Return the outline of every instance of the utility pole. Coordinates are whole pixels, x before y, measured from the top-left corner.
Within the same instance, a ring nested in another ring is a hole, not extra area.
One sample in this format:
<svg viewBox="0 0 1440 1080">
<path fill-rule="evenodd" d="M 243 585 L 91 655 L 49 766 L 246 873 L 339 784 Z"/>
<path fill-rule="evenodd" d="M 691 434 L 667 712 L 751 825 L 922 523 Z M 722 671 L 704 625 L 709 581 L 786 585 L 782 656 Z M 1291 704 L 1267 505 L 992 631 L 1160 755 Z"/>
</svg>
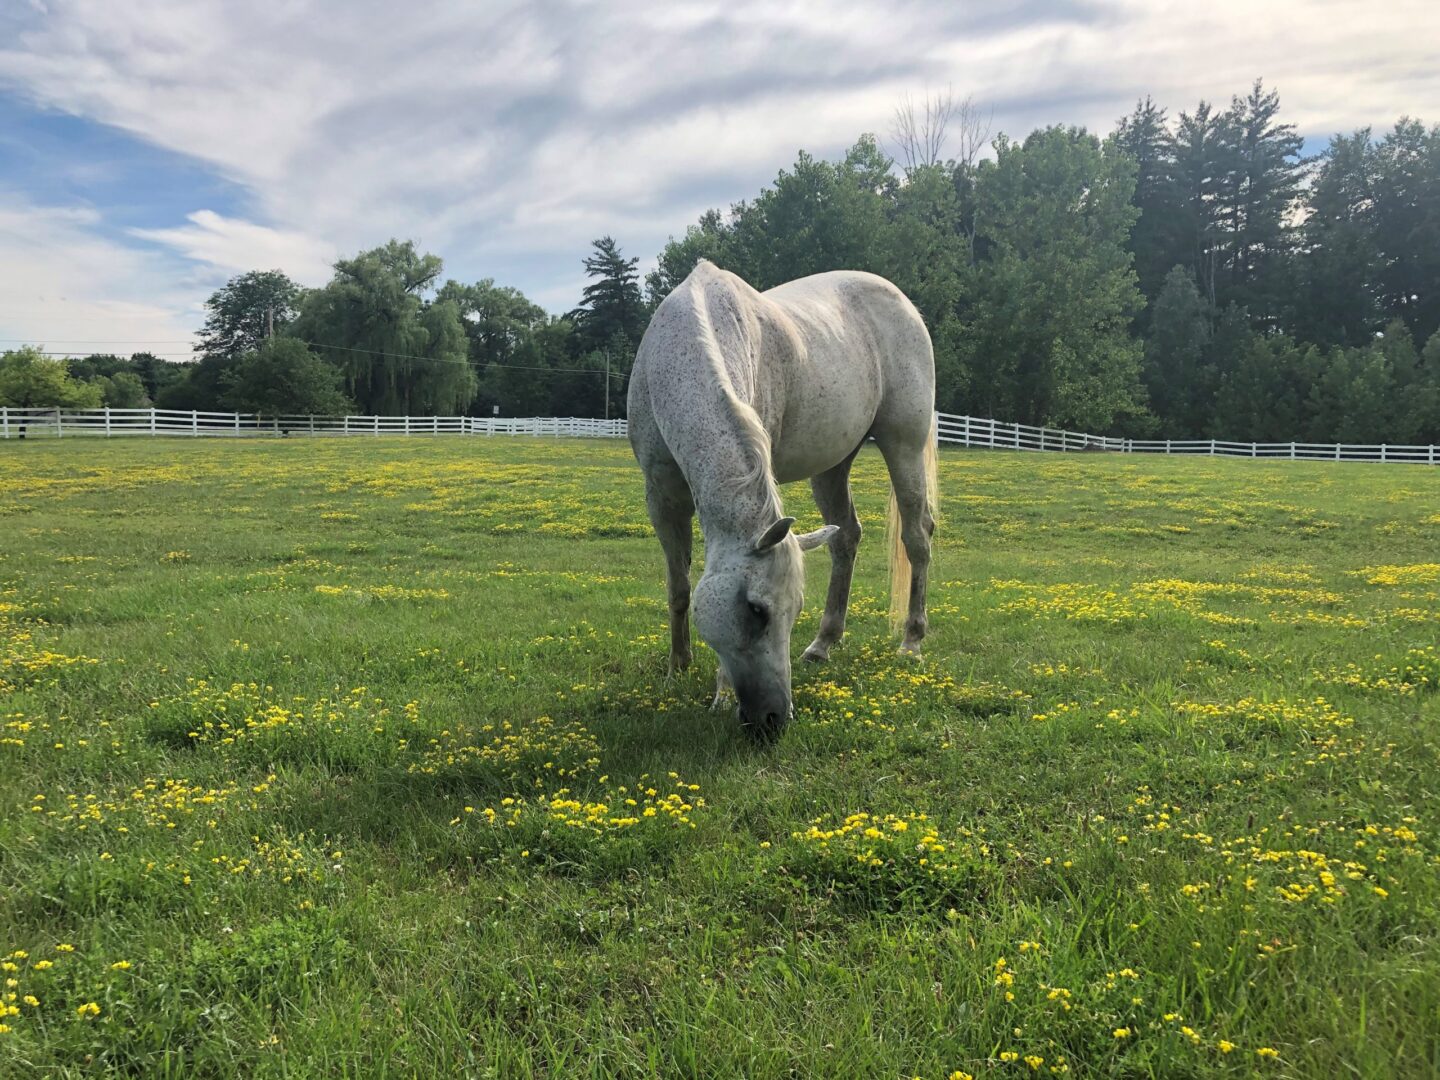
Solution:
<svg viewBox="0 0 1440 1080">
<path fill-rule="evenodd" d="M 607 422 L 610 417 L 610 409 L 609 405 L 610 395 L 610 380 L 609 359 L 608 348 L 603 353 L 605 360 L 605 418 Z"/>
</svg>

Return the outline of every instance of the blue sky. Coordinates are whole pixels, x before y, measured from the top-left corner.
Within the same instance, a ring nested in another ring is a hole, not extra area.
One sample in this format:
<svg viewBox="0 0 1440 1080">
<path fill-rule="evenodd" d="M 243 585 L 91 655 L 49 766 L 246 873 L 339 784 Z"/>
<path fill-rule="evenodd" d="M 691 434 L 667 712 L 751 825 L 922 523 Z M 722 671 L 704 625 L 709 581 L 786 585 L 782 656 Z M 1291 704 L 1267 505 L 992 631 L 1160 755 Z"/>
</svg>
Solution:
<svg viewBox="0 0 1440 1080">
<path fill-rule="evenodd" d="M 705 209 L 751 196 L 801 150 L 835 156 L 865 130 L 887 135 L 898 100 L 949 87 L 992 116 L 992 130 L 1019 136 L 1044 123 L 1080 123 L 1103 133 L 1145 93 L 1177 113 L 1204 98 L 1222 104 L 1260 75 L 1281 94 L 1284 112 L 1317 151 L 1331 132 L 1371 124 L 1382 130 L 1403 114 L 1440 122 L 1439 4 L 1401 0 L 1379 7 L 1346 1 L 1035 0 L 958 4 L 945 0 L 678 0 L 656 5 L 593 0 L 474 4 L 458 1 L 245 4 L 230 0 L 14 0 L 0 8 L 0 338 L 44 343 L 53 349 L 186 352 L 207 295 L 236 272 L 280 267 L 306 285 L 323 284 L 333 259 L 400 236 L 444 257 L 448 276 L 513 284 L 553 311 L 572 307 L 583 284 L 580 262 L 592 238 L 609 232 L 645 265 Z"/>
</svg>

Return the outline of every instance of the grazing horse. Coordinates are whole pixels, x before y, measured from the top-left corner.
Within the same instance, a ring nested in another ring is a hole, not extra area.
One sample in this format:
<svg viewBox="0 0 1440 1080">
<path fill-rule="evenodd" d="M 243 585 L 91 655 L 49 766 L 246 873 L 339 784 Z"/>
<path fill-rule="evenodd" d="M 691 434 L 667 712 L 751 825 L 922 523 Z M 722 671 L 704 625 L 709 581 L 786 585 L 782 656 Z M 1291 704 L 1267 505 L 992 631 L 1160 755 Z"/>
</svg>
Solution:
<svg viewBox="0 0 1440 1080">
<path fill-rule="evenodd" d="M 870 273 L 839 271 L 802 278 L 761 293 L 733 274 L 703 260 L 659 305 L 638 349 L 628 394 L 629 438 L 645 477 L 647 509 L 666 559 L 671 638 L 670 669 L 681 670 L 691 661 L 689 625 L 692 518 L 698 509 L 705 545 L 705 566 L 694 595 L 696 629 L 719 656 L 716 703 L 733 687 L 741 724 L 754 738 L 774 738 L 791 715 L 790 636 L 803 603 L 803 553 L 828 542 L 833 566 L 823 619 L 803 659 L 823 662 L 844 631 L 855 555 L 861 531 L 848 484 L 852 462 L 868 437 L 877 441 L 891 479 L 891 612 L 904 618 L 902 651 L 917 655 L 926 629 L 926 580 L 937 508 L 933 357 L 930 339 L 919 313 L 895 285 Z M 783 511 L 776 484 L 808 478 L 826 526 L 798 536 Z"/>
</svg>

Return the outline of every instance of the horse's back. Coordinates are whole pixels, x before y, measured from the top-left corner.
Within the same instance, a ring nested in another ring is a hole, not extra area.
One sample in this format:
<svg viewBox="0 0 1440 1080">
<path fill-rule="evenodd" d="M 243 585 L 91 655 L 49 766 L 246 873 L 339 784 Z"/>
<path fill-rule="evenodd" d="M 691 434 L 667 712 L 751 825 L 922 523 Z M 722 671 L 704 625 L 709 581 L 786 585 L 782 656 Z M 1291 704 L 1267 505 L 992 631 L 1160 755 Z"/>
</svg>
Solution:
<svg viewBox="0 0 1440 1080">
<path fill-rule="evenodd" d="M 835 271 L 797 279 L 760 294 L 736 276 L 703 261 L 660 305 L 641 344 L 632 373 L 629 401 L 632 446 L 647 471 L 691 459 L 709 431 L 731 390 L 757 413 L 770 434 L 773 472 L 781 482 L 813 476 L 845 460 L 867 436 L 928 434 L 934 398 L 933 354 L 922 318 L 900 289 L 882 277 L 860 271 Z"/>
<path fill-rule="evenodd" d="M 921 439 L 927 435 L 934 406 L 934 367 L 931 343 L 922 317 L 901 290 L 885 278 L 861 271 L 835 271 L 798 279 L 760 294 L 789 320 L 801 342 L 790 384 L 784 440 L 811 444 L 851 440 L 849 450 L 867 435 L 919 431 Z"/>
</svg>

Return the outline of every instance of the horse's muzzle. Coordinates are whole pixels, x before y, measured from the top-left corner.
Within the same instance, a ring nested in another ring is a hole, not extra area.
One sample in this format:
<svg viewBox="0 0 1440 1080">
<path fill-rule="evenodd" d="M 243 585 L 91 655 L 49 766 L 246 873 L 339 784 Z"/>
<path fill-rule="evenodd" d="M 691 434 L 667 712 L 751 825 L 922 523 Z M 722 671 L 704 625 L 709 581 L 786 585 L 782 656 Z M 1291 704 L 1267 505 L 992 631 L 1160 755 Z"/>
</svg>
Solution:
<svg viewBox="0 0 1440 1080">
<path fill-rule="evenodd" d="M 776 740 L 791 717 L 792 710 L 788 700 L 782 709 L 750 712 L 742 705 L 737 707 L 737 718 L 744 732 L 757 744 L 767 744 Z"/>
</svg>

